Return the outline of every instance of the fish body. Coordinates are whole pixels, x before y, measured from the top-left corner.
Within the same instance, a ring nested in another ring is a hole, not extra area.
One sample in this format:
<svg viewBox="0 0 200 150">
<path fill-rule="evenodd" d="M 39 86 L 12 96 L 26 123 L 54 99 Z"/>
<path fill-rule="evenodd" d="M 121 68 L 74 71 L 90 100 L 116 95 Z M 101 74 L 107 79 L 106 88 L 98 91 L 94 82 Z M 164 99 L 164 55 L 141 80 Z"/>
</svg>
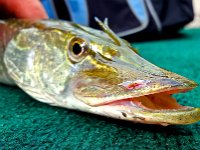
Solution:
<svg viewBox="0 0 200 150">
<path fill-rule="evenodd" d="M 175 93 L 184 92 L 192 89 L 198 85 L 195 82 L 174 73 L 167 71 L 156 66 L 147 61 L 138 55 L 136 50 L 127 42 L 116 35 L 108 26 L 108 21 L 102 22 L 96 18 L 97 22 L 104 31 L 98 30 L 65 21 L 45 20 L 36 21 L 26 20 L 19 20 L 13 19 L 0 22 L 0 37 L 1 41 L 0 46 L 0 82 L 8 84 L 15 84 L 35 99 L 51 105 L 88 112 L 109 117 L 141 123 L 166 125 L 173 124 L 188 124 L 196 122 L 200 120 L 200 109 L 186 106 L 181 106 L 171 95 Z"/>
</svg>

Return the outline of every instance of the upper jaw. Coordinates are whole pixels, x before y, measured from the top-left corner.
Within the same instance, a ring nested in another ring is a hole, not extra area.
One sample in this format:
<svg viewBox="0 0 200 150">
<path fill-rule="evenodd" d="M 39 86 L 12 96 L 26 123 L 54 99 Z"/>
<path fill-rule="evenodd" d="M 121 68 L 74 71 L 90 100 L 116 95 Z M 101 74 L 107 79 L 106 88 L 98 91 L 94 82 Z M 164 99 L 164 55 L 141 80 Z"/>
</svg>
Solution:
<svg viewBox="0 0 200 150">
<path fill-rule="evenodd" d="M 116 84 L 111 84 L 105 80 L 99 80 L 98 78 L 90 79 L 88 80 L 89 76 L 84 79 L 84 77 L 80 77 L 82 78 L 77 79 L 77 86 L 74 86 L 73 90 L 74 96 L 88 105 L 93 106 L 98 106 L 106 104 L 125 99 L 135 98 L 158 93 L 175 94 L 173 93 L 185 92 L 197 86 L 198 85 L 194 82 L 189 80 L 186 82 L 181 82 L 167 78 L 163 78 L 158 80 L 139 80 L 119 82 Z"/>
</svg>

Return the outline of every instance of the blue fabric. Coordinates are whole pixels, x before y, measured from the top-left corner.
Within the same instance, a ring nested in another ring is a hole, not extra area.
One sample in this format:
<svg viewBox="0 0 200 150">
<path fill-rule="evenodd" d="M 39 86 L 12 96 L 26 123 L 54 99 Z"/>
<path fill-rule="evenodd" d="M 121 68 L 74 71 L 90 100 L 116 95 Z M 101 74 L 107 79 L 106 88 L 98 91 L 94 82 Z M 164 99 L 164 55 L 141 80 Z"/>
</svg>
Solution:
<svg viewBox="0 0 200 150">
<path fill-rule="evenodd" d="M 142 23 L 147 22 L 147 17 L 148 17 L 146 12 L 145 9 L 146 8 L 144 2 L 144 0 L 127 0 L 128 3 L 130 7 L 134 13 L 140 21 Z"/>
<path fill-rule="evenodd" d="M 71 17 L 73 22 L 84 25 L 88 25 L 89 21 L 88 20 L 88 15 L 87 4 L 86 0 L 65 0 L 65 4 L 66 3 L 69 10 L 70 14 Z"/>
<path fill-rule="evenodd" d="M 45 9 L 47 13 L 49 18 L 56 19 L 57 17 L 56 12 L 55 12 L 53 4 L 51 0 L 41 0 L 42 4 Z"/>
<path fill-rule="evenodd" d="M 73 22 L 84 25 L 88 25 L 89 23 L 88 15 L 87 4 L 86 0 L 64 0 L 66 5 L 68 9 Z M 55 10 L 53 5 L 52 0 L 41 0 L 42 3 L 49 17 L 50 18 L 54 18 L 52 19 L 58 18 L 56 14 L 56 10 Z"/>
</svg>

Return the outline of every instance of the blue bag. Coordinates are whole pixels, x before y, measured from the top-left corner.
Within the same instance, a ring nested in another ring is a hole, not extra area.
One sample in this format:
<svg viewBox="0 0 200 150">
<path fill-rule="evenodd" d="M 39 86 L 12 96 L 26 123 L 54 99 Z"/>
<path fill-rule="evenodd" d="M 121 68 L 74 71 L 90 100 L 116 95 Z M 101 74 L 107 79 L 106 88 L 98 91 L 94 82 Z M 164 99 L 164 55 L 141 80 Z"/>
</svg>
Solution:
<svg viewBox="0 0 200 150">
<path fill-rule="evenodd" d="M 99 28 L 97 24 L 94 20 L 94 17 L 97 17 L 102 20 L 108 17 L 110 28 L 116 33 L 120 36 L 137 35 L 152 35 L 164 33 L 172 33 L 176 32 L 189 22 L 192 21 L 194 16 L 192 4 L 192 0 L 41 0 L 50 18 L 62 19 L 66 20 L 70 20 L 77 23 L 95 28 Z"/>
</svg>

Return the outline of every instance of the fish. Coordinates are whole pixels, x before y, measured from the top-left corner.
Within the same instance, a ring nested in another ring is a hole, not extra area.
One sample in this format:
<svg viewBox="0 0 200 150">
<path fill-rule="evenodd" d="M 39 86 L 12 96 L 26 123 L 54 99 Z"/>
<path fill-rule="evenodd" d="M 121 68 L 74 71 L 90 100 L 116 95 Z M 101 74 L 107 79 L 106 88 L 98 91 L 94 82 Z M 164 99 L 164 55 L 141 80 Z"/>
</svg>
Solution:
<svg viewBox="0 0 200 150">
<path fill-rule="evenodd" d="M 94 18 L 102 30 L 95 29 L 81 25 L 66 21 L 58 20 L 37 20 L 9 19 L 0 21 L 0 83 L 11 85 L 16 85 L 33 98 L 44 103 L 54 106 L 67 108 L 112 118 L 138 123 L 164 125 L 162 126 L 191 124 L 200 121 L 200 108 L 180 105 L 172 95 L 185 92 L 197 87 L 197 83 L 184 77 L 161 68 L 149 62 L 140 56 L 137 50 L 127 41 L 119 37 L 110 29 L 107 18 L 104 21 Z"/>
</svg>

